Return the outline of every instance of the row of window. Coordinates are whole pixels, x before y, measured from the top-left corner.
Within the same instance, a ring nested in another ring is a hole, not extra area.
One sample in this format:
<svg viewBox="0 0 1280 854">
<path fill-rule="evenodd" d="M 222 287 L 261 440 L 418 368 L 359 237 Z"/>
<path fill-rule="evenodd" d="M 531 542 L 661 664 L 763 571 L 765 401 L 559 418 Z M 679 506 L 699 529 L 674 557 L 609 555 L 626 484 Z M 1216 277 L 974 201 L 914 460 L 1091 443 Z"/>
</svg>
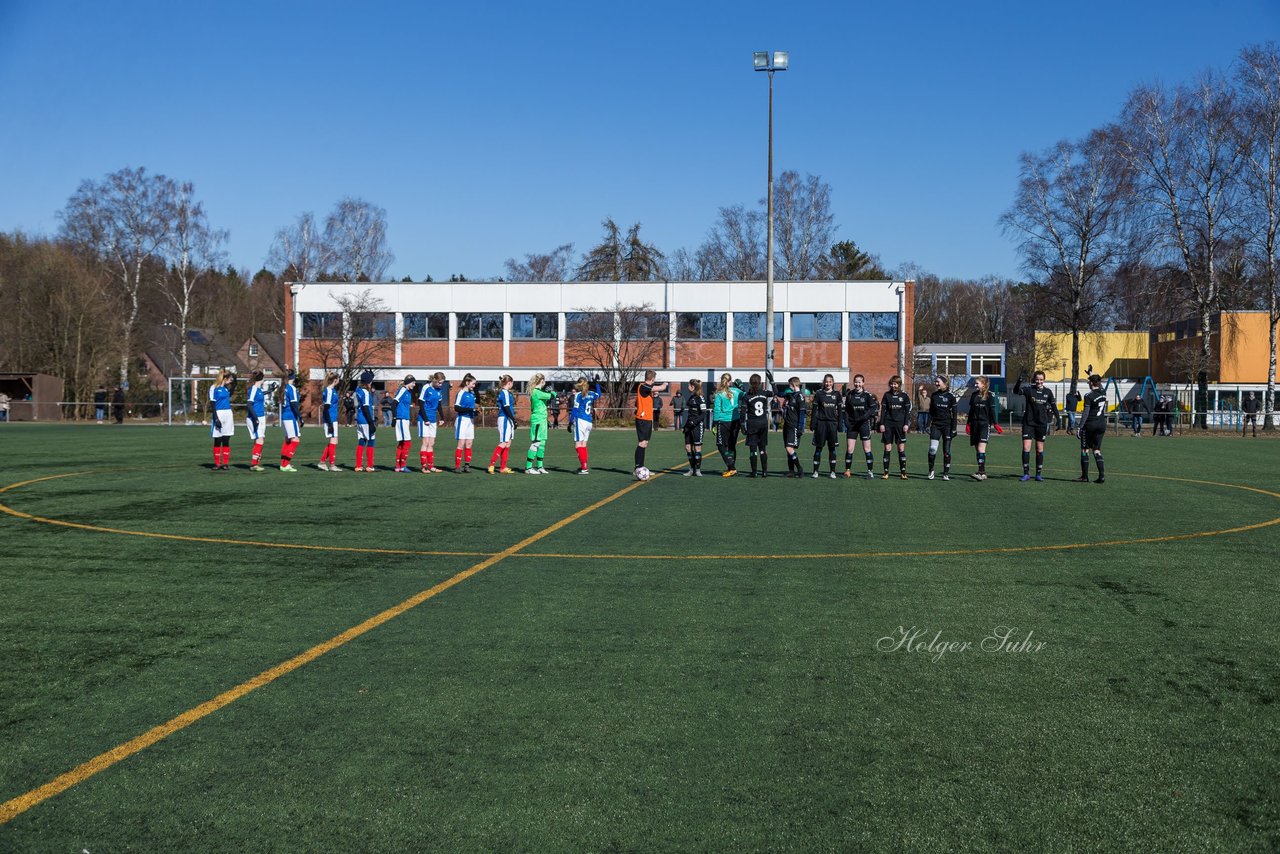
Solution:
<svg viewBox="0 0 1280 854">
<path fill-rule="evenodd" d="M 791 340 L 841 340 L 842 312 L 793 313 L 791 317 Z M 849 312 L 848 317 L 848 335 L 851 340 L 896 340 L 898 333 L 898 315 L 893 312 Z M 676 313 L 676 337 L 680 340 L 726 341 L 726 313 Z M 511 318 L 511 338 L 517 340 L 556 340 L 559 334 L 557 313 L 512 313 Z M 448 339 L 449 314 L 439 313 L 403 313 L 403 340 Z M 503 313 L 457 313 L 457 339 L 503 339 Z M 352 335 L 364 339 L 395 339 L 395 315 L 391 313 L 353 313 L 350 317 Z M 338 312 L 302 313 L 302 338 L 342 338 L 342 313 Z M 765 339 L 765 312 L 738 312 L 733 315 L 733 336 L 735 341 L 761 341 Z M 601 313 L 566 312 L 565 338 L 588 336 L 600 326 Z M 636 319 L 635 334 L 661 338 L 667 337 L 668 316 L 663 313 L 654 313 Z M 774 312 L 774 340 L 783 340 L 784 322 L 782 312 Z"/>
</svg>

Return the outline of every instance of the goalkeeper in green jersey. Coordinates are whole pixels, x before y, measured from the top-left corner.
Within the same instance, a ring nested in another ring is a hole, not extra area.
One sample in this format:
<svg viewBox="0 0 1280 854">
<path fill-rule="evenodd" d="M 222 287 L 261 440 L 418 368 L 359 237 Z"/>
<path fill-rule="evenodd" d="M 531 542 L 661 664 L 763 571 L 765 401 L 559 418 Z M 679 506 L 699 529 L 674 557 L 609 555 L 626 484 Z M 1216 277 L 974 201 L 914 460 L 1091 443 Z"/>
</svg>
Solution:
<svg viewBox="0 0 1280 854">
<path fill-rule="evenodd" d="M 530 402 L 530 444 L 527 454 L 525 474 L 547 474 L 544 464 L 545 449 L 548 433 L 548 413 L 547 404 L 555 395 L 542 389 L 546 377 L 541 373 L 535 373 L 530 381 L 528 394 Z"/>
</svg>

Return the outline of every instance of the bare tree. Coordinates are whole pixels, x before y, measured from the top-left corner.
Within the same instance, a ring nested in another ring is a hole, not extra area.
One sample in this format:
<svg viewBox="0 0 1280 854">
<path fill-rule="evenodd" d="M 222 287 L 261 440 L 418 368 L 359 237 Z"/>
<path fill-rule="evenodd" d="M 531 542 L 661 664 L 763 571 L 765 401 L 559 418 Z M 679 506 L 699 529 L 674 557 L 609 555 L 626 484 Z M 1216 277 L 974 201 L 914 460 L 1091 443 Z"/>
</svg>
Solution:
<svg viewBox="0 0 1280 854">
<path fill-rule="evenodd" d="M 111 272 L 125 299 L 125 309 L 119 323 L 120 329 L 119 371 L 121 384 L 127 385 L 135 332 L 147 278 L 145 272 L 147 264 L 154 260 L 170 235 L 175 214 L 176 184 L 164 175 L 149 175 L 142 167 L 135 169 L 126 168 L 110 174 L 101 182 L 85 180 L 71 197 L 61 214 L 62 236 L 94 254 Z"/>
<path fill-rule="evenodd" d="M 1013 236 L 1022 255 L 1025 268 L 1043 283 L 1040 303 L 1048 319 L 1071 334 L 1071 392 L 1075 392 L 1080 371 L 1079 342 L 1081 332 L 1095 327 L 1104 315 L 1106 273 L 1114 266 L 1124 245 L 1121 224 L 1121 209 L 1127 198 L 1126 174 L 1115 146 L 1104 132 L 1095 132 L 1079 143 L 1062 141 L 1044 154 L 1022 153 L 1018 189 L 1012 206 L 999 218 L 1006 233 Z"/>
<path fill-rule="evenodd" d="M 286 280 L 308 282 L 319 281 L 327 272 L 333 264 L 332 254 L 311 212 L 300 213 L 293 225 L 278 229 L 266 262 Z"/>
<path fill-rule="evenodd" d="M 1155 259 L 1175 265 L 1178 274 L 1170 279 L 1180 298 L 1194 310 L 1200 322 L 1202 363 L 1211 365 L 1213 313 L 1220 308 L 1220 261 L 1225 240 L 1232 237 L 1238 202 L 1242 152 L 1236 128 L 1238 114 L 1233 94 L 1218 76 L 1206 73 L 1192 85 L 1169 91 L 1154 86 L 1137 89 L 1124 107 L 1118 139 L 1135 185 L 1137 217 L 1150 231 Z M 1207 398 L 1207 371 L 1199 375 L 1200 395 Z M 1204 414 L 1199 416 L 1199 427 L 1208 426 Z"/>
<path fill-rule="evenodd" d="M 662 266 L 665 256 L 656 246 L 644 242 L 639 236 L 640 222 L 632 225 L 624 239 L 613 218 L 606 218 L 603 222 L 604 234 L 600 243 L 588 251 L 576 273 L 576 278 L 581 281 L 652 281 L 662 278 Z"/>
<path fill-rule="evenodd" d="M 371 289 L 355 294 L 331 294 L 340 311 L 341 331 L 336 335 L 331 334 L 303 339 L 307 354 L 327 372 L 335 371 L 340 374 L 342 387 L 351 387 L 357 374 L 365 369 L 391 363 L 394 358 L 395 339 L 394 326 L 390 326 L 385 302 L 373 294 Z"/>
<path fill-rule="evenodd" d="M 526 255 L 524 262 L 519 262 L 512 258 L 507 259 L 504 264 L 507 280 L 514 282 L 557 282 L 568 281 L 571 275 L 574 244 L 568 243 L 559 246 L 547 253 Z"/>
<path fill-rule="evenodd" d="M 660 367 L 664 364 L 669 332 L 669 315 L 664 312 L 656 312 L 651 304 L 626 305 L 619 303 L 605 309 L 583 308 L 570 315 L 566 329 L 565 352 L 566 361 L 582 367 L 599 377 L 605 387 L 609 409 L 622 410 L 645 369 Z"/>
<path fill-rule="evenodd" d="M 705 241 L 695 253 L 695 260 L 701 279 L 717 281 L 748 281 L 764 279 L 765 273 L 765 217 L 762 211 L 750 210 L 739 204 L 719 209 L 719 217 Z"/>
<path fill-rule="evenodd" d="M 210 228 L 202 204 L 195 200 L 193 183 L 187 182 L 179 186 L 176 191 L 171 231 L 160 248 L 170 265 L 163 290 L 173 305 L 177 314 L 180 345 L 179 358 L 181 375 L 186 377 L 188 366 L 188 328 L 193 308 L 193 296 L 196 289 L 225 257 L 221 248 L 228 236 L 227 232 Z"/>
<path fill-rule="evenodd" d="M 825 253 L 834 242 L 834 219 L 830 208 L 831 186 L 818 176 L 810 175 L 801 178 L 798 172 L 791 170 L 782 172 L 775 185 L 774 196 L 775 231 L 775 258 L 779 265 L 778 274 L 781 279 L 793 281 L 806 281 L 818 278 Z"/>
<path fill-rule="evenodd" d="M 386 243 L 386 210 L 359 198 L 348 197 L 339 201 L 326 219 L 324 241 L 331 258 L 331 273 L 343 280 L 358 282 L 381 281 L 394 258 Z"/>
<path fill-rule="evenodd" d="M 1258 261 L 1259 277 L 1264 288 L 1268 314 L 1269 358 L 1263 422 L 1263 430 L 1273 429 L 1277 360 L 1277 325 L 1280 321 L 1280 280 L 1277 275 L 1277 259 L 1280 252 L 1280 154 L 1280 51 L 1274 42 L 1242 49 L 1236 77 L 1241 96 L 1241 132 L 1245 135 L 1242 146 L 1247 152 L 1244 162 L 1245 209 L 1250 223 L 1249 231 Z"/>
</svg>

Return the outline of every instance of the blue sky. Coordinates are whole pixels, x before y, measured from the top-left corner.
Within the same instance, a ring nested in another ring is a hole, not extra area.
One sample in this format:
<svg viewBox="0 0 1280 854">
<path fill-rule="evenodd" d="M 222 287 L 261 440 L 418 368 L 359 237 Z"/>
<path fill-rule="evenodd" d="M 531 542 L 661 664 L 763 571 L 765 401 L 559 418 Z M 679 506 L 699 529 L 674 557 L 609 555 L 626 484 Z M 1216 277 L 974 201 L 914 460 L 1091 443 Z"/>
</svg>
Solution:
<svg viewBox="0 0 1280 854">
<path fill-rule="evenodd" d="M 1112 0 L 1108 2 L 796 2 L 504 3 L 83 2 L 0 0 L 0 231 L 53 234 L 58 212 L 81 181 L 134 165 L 194 183 L 214 226 L 230 230 L 229 261 L 257 270 L 276 231 L 307 209 L 322 217 L 341 196 L 355 195 L 387 208 L 394 277 L 500 276 L 504 260 L 574 242 L 579 254 L 599 239 L 601 219 L 642 223 L 642 234 L 666 252 L 701 244 L 722 205 L 754 203 L 765 194 L 767 84 L 750 66 L 754 49 L 789 49 L 793 68 L 776 78 L 775 167 L 820 175 L 831 184 L 838 232 L 894 268 L 906 262 L 949 276 L 1018 275 L 1018 256 L 995 222 L 1013 197 L 1017 154 L 1080 135 L 1114 118 L 1130 88 L 1145 81 L 1180 82 L 1207 68 L 1227 68 L 1243 44 L 1280 39 L 1278 0 Z"/>
</svg>

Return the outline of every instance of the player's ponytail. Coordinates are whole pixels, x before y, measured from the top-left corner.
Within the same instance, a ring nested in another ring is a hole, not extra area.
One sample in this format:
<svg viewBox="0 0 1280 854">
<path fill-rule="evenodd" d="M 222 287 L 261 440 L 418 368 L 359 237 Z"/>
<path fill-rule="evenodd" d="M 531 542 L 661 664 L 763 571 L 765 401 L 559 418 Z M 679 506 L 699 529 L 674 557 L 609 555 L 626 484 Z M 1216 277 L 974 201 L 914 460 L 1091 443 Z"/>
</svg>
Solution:
<svg viewBox="0 0 1280 854">
<path fill-rule="evenodd" d="M 575 384 L 574 389 L 580 394 L 586 394 L 588 389 L 588 382 L 585 377 L 579 379 Z"/>
<path fill-rule="evenodd" d="M 545 380 L 545 375 L 540 372 L 533 375 L 530 380 L 530 388 L 540 388 Z"/>
<path fill-rule="evenodd" d="M 732 375 L 726 372 L 721 375 L 718 387 L 718 393 L 730 398 L 731 394 L 730 390 L 732 382 Z"/>
<path fill-rule="evenodd" d="M 702 389 L 702 384 L 701 380 L 695 378 L 690 380 L 688 384 L 691 391 L 695 394 L 700 394 Z"/>
</svg>

